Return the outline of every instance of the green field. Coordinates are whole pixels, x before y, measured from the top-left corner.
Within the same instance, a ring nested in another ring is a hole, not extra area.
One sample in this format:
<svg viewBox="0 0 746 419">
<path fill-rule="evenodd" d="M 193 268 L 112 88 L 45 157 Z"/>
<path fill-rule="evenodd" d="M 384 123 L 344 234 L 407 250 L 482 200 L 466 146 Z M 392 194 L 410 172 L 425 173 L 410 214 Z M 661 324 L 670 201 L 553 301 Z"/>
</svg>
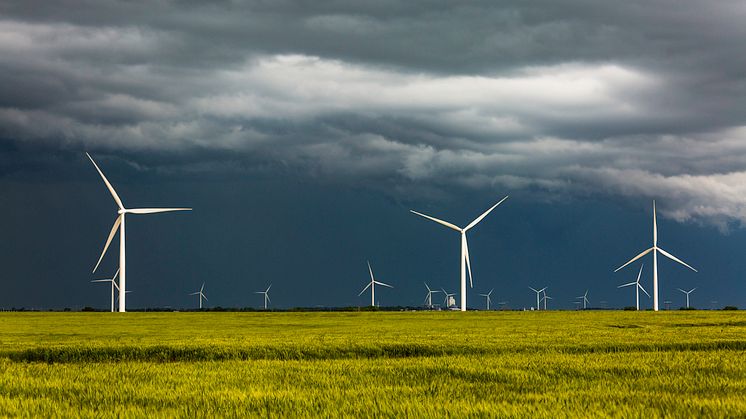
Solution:
<svg viewBox="0 0 746 419">
<path fill-rule="evenodd" d="M 746 417 L 746 312 L 683 311 L 679 312 L 518 312 L 221 313 L 0 313 L 0 416 L 139 416 L 143 417 L 248 416 L 312 416 L 337 417 L 403 416 L 598 417 Z"/>
</svg>

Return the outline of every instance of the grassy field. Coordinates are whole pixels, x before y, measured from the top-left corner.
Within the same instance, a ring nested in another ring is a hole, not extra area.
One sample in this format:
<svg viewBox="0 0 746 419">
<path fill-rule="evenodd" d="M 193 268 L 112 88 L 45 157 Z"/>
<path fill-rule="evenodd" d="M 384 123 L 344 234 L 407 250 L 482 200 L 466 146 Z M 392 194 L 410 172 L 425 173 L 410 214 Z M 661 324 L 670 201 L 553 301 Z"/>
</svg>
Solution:
<svg viewBox="0 0 746 419">
<path fill-rule="evenodd" d="M 0 313 L 0 416 L 112 416 L 184 417 L 207 416 L 314 416 L 337 417 L 403 416 L 598 417 L 745 417 L 746 411 L 746 312 L 582 312 L 226 313 Z"/>
</svg>

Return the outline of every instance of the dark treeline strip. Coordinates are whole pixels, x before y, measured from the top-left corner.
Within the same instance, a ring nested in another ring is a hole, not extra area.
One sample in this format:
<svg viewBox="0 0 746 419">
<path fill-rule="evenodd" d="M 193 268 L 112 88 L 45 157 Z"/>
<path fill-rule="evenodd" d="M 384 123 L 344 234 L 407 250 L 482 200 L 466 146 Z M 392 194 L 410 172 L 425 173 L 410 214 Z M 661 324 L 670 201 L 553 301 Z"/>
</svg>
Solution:
<svg viewBox="0 0 746 419">
<path fill-rule="evenodd" d="M 15 351 L 6 351 L 1 355 L 15 362 L 69 363 L 98 362 L 187 362 L 241 360 L 316 360 L 429 357 L 457 356 L 500 355 L 524 353 L 549 353 L 572 354 L 641 352 L 668 352 L 725 350 L 746 351 L 746 340 L 730 340 L 730 341 L 634 344 L 586 345 L 561 345 L 550 348 L 535 346 L 498 347 L 460 345 L 386 344 L 327 346 L 268 346 L 224 347 L 154 346 L 90 347 L 74 346 L 54 348 L 37 348 Z"/>
</svg>

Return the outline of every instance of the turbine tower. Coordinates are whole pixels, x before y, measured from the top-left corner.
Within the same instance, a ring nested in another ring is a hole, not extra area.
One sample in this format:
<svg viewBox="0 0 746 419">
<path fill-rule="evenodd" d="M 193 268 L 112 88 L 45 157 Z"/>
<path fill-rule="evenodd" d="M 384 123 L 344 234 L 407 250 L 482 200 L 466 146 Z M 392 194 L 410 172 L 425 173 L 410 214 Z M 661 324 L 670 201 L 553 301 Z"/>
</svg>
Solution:
<svg viewBox="0 0 746 419">
<path fill-rule="evenodd" d="M 208 300 L 206 296 L 205 296 L 203 292 L 205 284 L 204 281 L 199 291 L 192 293 L 188 294 L 191 295 L 198 295 L 199 301 L 199 309 L 203 309 L 202 302 L 203 297 L 206 302 Z"/>
<path fill-rule="evenodd" d="M 540 310 L 540 294 L 545 291 L 547 287 L 545 287 L 541 289 L 538 290 L 533 288 L 529 286 L 530 289 L 536 293 L 536 300 L 537 302 L 536 307 L 537 311 Z"/>
<path fill-rule="evenodd" d="M 641 267 L 637 277 L 637 280 L 634 282 L 632 282 L 618 286 L 618 288 L 621 288 L 629 286 L 635 285 L 636 291 L 636 308 L 638 312 L 640 310 L 639 303 L 639 290 L 642 290 L 650 299 L 650 296 L 640 283 L 641 274 L 644 266 L 644 263 Z"/>
<path fill-rule="evenodd" d="M 381 285 L 386 287 L 393 288 L 393 286 L 380 282 L 375 280 L 369 261 L 366 263 L 368 264 L 370 276 L 371 280 L 366 286 L 358 295 L 359 296 L 363 294 L 370 286 L 371 289 L 371 306 L 375 307 L 375 285 Z"/>
<path fill-rule="evenodd" d="M 576 299 L 582 299 L 583 309 L 586 309 L 589 302 L 588 297 L 587 299 L 588 291 L 587 289 L 585 293 L 585 294 L 581 296 L 576 297 Z"/>
<path fill-rule="evenodd" d="M 427 294 L 425 298 L 425 301 L 428 307 L 432 308 L 433 307 L 432 300 L 432 294 L 441 292 L 442 291 L 430 289 L 427 283 L 424 283 L 427 289 Z"/>
<path fill-rule="evenodd" d="M 110 192 L 118 207 L 118 215 L 111 230 L 99 259 L 93 270 L 94 274 L 95 273 L 103 258 L 114 236 L 119 228 L 119 257 L 119 312 L 126 312 L 126 256 L 125 233 L 125 214 L 147 214 L 176 211 L 188 211 L 192 208 L 149 208 L 129 209 L 125 208 L 120 198 L 111 184 L 97 165 L 90 155 L 86 153 L 89 158 L 100 175 L 103 181 Z"/>
<path fill-rule="evenodd" d="M 679 291 L 685 294 L 686 294 L 686 308 L 690 308 L 689 299 L 690 294 L 695 290 L 697 289 L 695 288 L 694 288 L 688 291 L 678 288 Z"/>
<path fill-rule="evenodd" d="M 494 290 L 495 289 L 491 289 L 487 294 L 478 294 L 481 296 L 486 297 L 486 310 L 488 311 L 490 310 L 491 294 Z"/>
<path fill-rule="evenodd" d="M 115 292 L 115 287 L 118 291 L 118 286 L 115 279 L 119 273 L 118 269 L 115 274 L 114 273 L 113 278 L 92 280 L 91 282 L 110 282 L 111 284 L 111 312 L 114 312 Z"/>
<path fill-rule="evenodd" d="M 658 239 L 655 202 L 653 199 L 653 246 L 642 252 L 614 271 L 616 272 L 652 251 L 653 253 L 653 307 L 654 311 L 659 311 L 659 305 L 658 301 L 659 297 L 658 286 L 658 274 L 657 253 L 659 252 L 670 259 L 683 265 L 696 272 L 698 271 L 687 264 L 661 248 L 657 246 Z"/>
<path fill-rule="evenodd" d="M 451 223 L 411 210 L 410 212 L 430 220 L 457 231 L 461 234 L 461 253 L 460 257 L 461 273 L 461 311 L 466 311 L 467 307 L 466 282 L 466 273 L 468 267 L 469 279 L 469 284 L 473 289 L 472 275 L 466 233 L 484 218 L 496 207 L 508 198 L 508 196 L 506 196 L 474 220 L 464 228 L 461 228 Z"/>
<path fill-rule="evenodd" d="M 264 296 L 264 310 L 267 310 L 268 306 L 268 303 L 271 303 L 268 293 L 272 285 L 271 283 L 265 291 L 254 292 L 256 293 L 254 294 L 263 294 Z"/>
</svg>

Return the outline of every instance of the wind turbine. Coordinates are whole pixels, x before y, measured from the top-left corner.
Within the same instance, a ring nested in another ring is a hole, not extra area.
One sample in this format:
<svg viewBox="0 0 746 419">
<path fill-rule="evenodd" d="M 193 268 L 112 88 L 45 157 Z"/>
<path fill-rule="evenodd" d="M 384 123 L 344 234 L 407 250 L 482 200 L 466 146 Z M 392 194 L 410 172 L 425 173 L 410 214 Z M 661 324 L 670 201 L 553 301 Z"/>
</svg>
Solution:
<svg viewBox="0 0 746 419">
<path fill-rule="evenodd" d="M 697 289 L 695 288 L 694 288 L 688 291 L 678 288 L 679 291 L 685 294 L 686 294 L 686 307 L 689 308 L 690 308 L 689 299 L 690 294 L 695 290 Z"/>
<path fill-rule="evenodd" d="M 536 298 L 537 302 L 536 309 L 539 310 L 540 310 L 540 294 L 545 291 L 547 287 L 545 287 L 539 290 L 533 288 L 529 286 L 530 289 L 536 293 Z"/>
<path fill-rule="evenodd" d="M 587 299 L 588 291 L 587 289 L 585 293 L 585 294 L 581 296 L 576 297 L 576 299 L 582 299 L 583 309 L 586 309 L 589 302 L 588 297 Z"/>
<path fill-rule="evenodd" d="M 637 277 L 637 280 L 634 282 L 632 282 L 618 286 L 618 288 L 621 288 L 629 286 L 635 285 L 636 291 L 636 308 L 638 312 L 639 310 L 639 290 L 642 290 L 650 299 L 650 296 L 640 283 L 640 280 L 642 269 L 643 271 L 644 263 L 641 267 Z"/>
<path fill-rule="evenodd" d="M 450 308 L 451 307 L 450 302 L 450 298 L 456 295 L 456 293 L 449 293 L 443 289 L 442 290 L 445 296 L 444 300 L 444 304 L 446 308 Z"/>
<path fill-rule="evenodd" d="M 656 213 L 655 200 L 653 200 L 653 246 L 644 251 L 626 263 L 615 270 L 614 272 L 616 272 L 652 251 L 653 253 L 653 306 L 654 311 L 659 311 L 658 296 L 658 276 L 657 253 L 659 252 L 670 259 L 683 265 L 696 272 L 698 271 L 687 264 L 661 248 L 657 246 L 658 239 L 657 228 Z"/>
<path fill-rule="evenodd" d="M 489 293 L 485 294 L 478 294 L 481 296 L 486 297 L 486 310 L 490 311 L 491 293 L 492 293 L 494 289 L 491 289 Z"/>
<path fill-rule="evenodd" d="M 393 286 L 380 282 L 375 280 L 369 261 L 366 263 L 368 264 L 371 281 L 367 284 L 365 288 L 360 292 L 358 296 L 362 295 L 370 286 L 371 289 L 371 306 L 375 306 L 375 285 L 381 285 L 386 287 L 393 288 Z"/>
<path fill-rule="evenodd" d="M 547 308 L 547 300 L 552 299 L 554 299 L 553 298 L 547 295 L 546 291 L 544 291 L 544 297 L 543 295 L 542 300 L 544 303 L 544 309 L 546 312 Z"/>
<path fill-rule="evenodd" d="M 430 220 L 457 231 L 461 234 L 461 253 L 460 257 L 461 271 L 461 311 L 466 311 L 467 307 L 466 282 L 466 275 L 467 267 L 469 274 L 469 284 L 473 289 L 472 275 L 466 233 L 484 218 L 496 207 L 508 198 L 508 196 L 506 196 L 474 220 L 464 228 L 461 228 L 453 224 L 412 210 L 410 212 Z"/>
<path fill-rule="evenodd" d="M 100 279 L 90 281 L 92 282 L 110 282 L 111 284 L 111 312 L 114 312 L 115 292 L 114 290 L 119 288 L 117 284 L 115 279 L 117 276 L 120 270 L 116 270 L 118 271 L 111 277 L 113 278 L 105 279 Z"/>
<path fill-rule="evenodd" d="M 264 310 L 267 310 L 268 304 L 269 303 L 271 303 L 268 293 L 272 285 L 271 283 L 265 291 L 253 292 L 256 294 L 263 294 L 264 296 Z"/>
<path fill-rule="evenodd" d="M 188 294 L 191 295 L 198 295 L 199 301 L 199 309 L 202 309 L 202 299 L 204 298 L 205 301 L 209 300 L 206 297 L 203 292 L 205 284 L 204 281 L 199 291 L 192 293 Z"/>
<path fill-rule="evenodd" d="M 441 292 L 442 291 L 430 289 L 427 283 L 424 283 L 428 291 L 426 296 L 425 299 L 427 306 L 431 308 L 433 307 L 432 300 L 432 294 Z"/>
<path fill-rule="evenodd" d="M 86 153 L 101 177 L 116 203 L 118 207 L 118 215 L 108 237 L 100 257 L 93 271 L 95 273 L 103 258 L 114 236 L 119 228 L 119 260 L 119 312 L 126 312 L 126 256 L 125 233 L 125 214 L 147 214 L 176 211 L 188 211 L 192 208 L 149 208 L 129 209 L 125 208 L 120 198 L 111 184 L 97 165 L 90 155 Z"/>
</svg>

